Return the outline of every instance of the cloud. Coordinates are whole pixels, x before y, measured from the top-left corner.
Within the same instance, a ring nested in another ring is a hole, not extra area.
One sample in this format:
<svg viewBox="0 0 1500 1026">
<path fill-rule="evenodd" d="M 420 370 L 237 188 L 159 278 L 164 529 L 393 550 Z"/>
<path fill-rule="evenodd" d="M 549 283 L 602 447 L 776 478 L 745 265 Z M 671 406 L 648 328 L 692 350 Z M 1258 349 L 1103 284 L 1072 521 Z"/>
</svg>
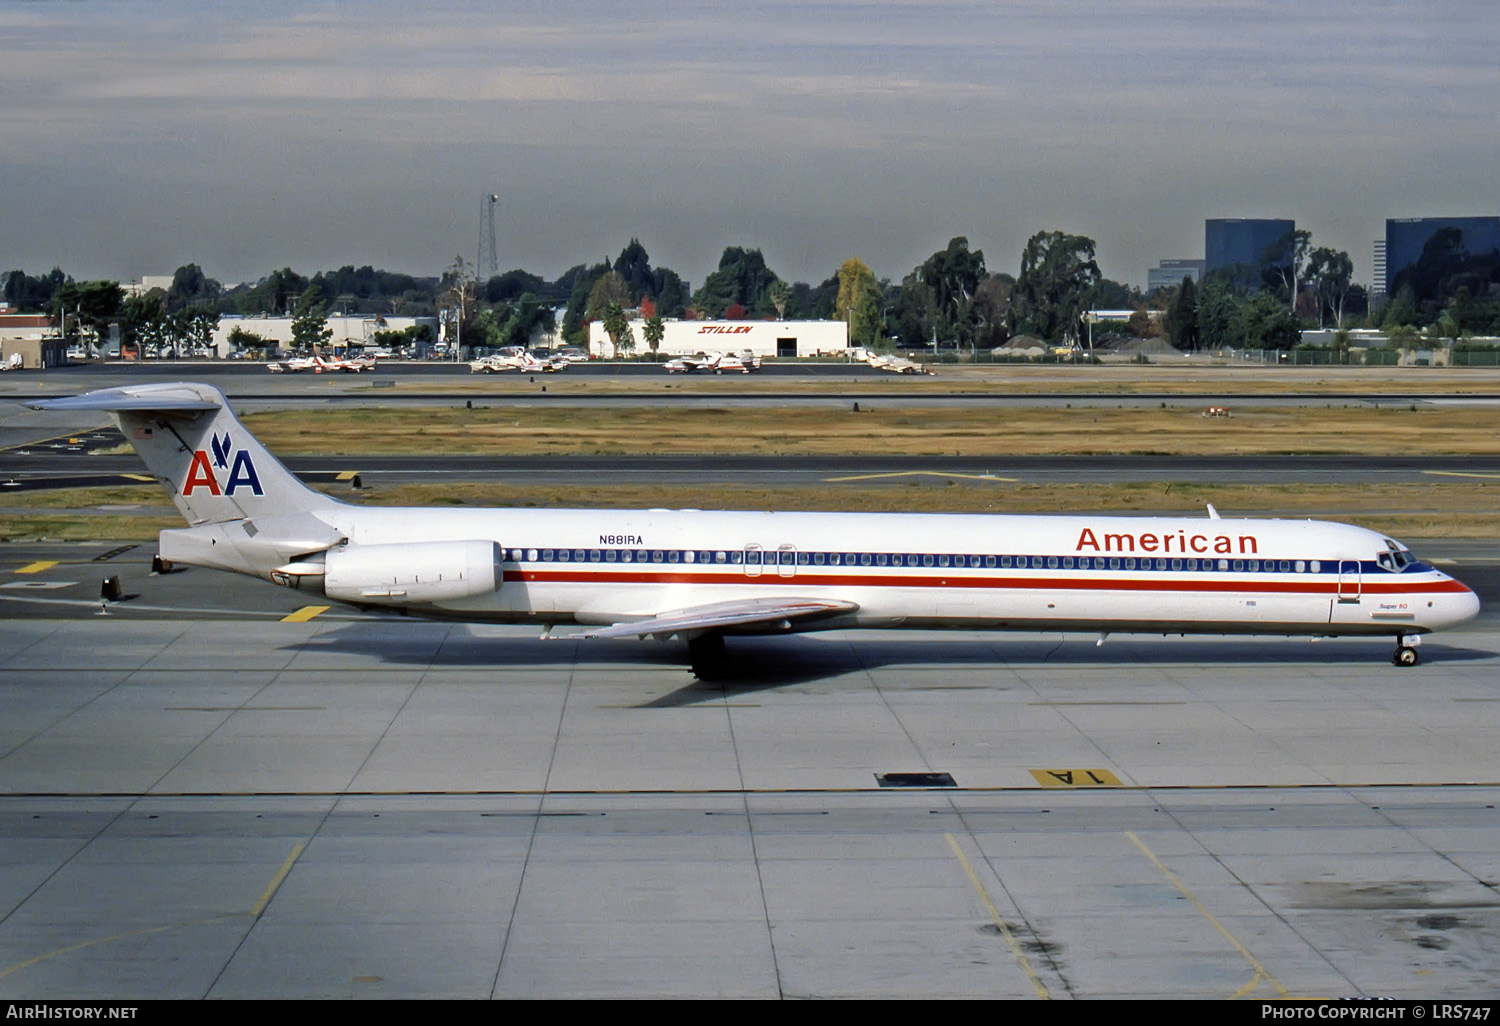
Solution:
<svg viewBox="0 0 1500 1026">
<path fill-rule="evenodd" d="M 13 263 L 120 275 L 150 260 L 193 259 L 209 236 L 237 262 L 209 273 L 245 278 L 288 263 L 309 269 L 334 253 L 429 274 L 473 243 L 474 197 L 497 188 L 505 198 L 512 262 L 551 274 L 660 227 L 653 257 L 700 281 L 728 242 L 785 252 L 782 274 L 820 279 L 857 251 L 882 275 L 898 278 L 954 233 L 986 239 L 991 266 L 1010 268 L 1030 232 L 1052 227 L 1094 235 L 1108 275 L 1141 282 L 1146 265 L 1201 241 L 1202 218 L 1252 210 L 1294 215 L 1322 241 L 1350 250 L 1360 268 L 1384 219 L 1449 203 L 1461 213 L 1490 213 L 1498 148 L 1493 116 L 1500 90 L 1493 68 L 1500 15 L 1478 0 L 1298 3 L 1287 2 L 836 2 L 469 4 L 84 3 L 0 3 L 0 188 L 34 199 L 0 209 L 0 233 Z M 231 222 L 227 210 L 263 213 Z M 99 211 L 113 211 L 100 239 Z"/>
</svg>

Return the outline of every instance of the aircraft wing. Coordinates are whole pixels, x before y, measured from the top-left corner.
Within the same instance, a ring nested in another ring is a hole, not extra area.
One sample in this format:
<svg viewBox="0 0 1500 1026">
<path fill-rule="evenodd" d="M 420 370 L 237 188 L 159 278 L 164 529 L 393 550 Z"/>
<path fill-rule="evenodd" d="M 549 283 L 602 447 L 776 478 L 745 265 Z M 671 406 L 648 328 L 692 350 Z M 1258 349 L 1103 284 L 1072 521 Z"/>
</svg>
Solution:
<svg viewBox="0 0 1500 1026">
<path fill-rule="evenodd" d="M 824 618 L 855 611 L 860 607 L 855 602 L 829 599 L 761 598 L 709 604 L 660 614 L 646 619 L 621 623 L 564 636 L 570 638 L 642 637 L 649 635 L 667 636 L 684 633 L 697 633 L 725 627 L 774 630 L 790 628 L 791 621 Z"/>
</svg>

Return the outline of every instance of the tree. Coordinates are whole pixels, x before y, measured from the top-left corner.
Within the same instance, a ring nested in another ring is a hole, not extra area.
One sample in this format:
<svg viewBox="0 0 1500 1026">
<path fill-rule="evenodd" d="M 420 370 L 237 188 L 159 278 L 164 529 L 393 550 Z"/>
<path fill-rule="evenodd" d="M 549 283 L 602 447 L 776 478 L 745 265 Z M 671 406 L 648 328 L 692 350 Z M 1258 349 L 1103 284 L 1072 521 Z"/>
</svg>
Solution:
<svg viewBox="0 0 1500 1026">
<path fill-rule="evenodd" d="M 1236 322 L 1237 331 L 1245 348 L 1265 350 L 1289 350 L 1301 341 L 1300 325 L 1290 310 L 1275 295 L 1262 291 L 1240 305 Z"/>
<path fill-rule="evenodd" d="M 37 277 L 33 277 L 20 270 L 13 270 L 6 275 L 3 292 L 5 303 L 21 312 L 43 312 L 51 309 L 53 295 L 69 280 L 59 267 L 54 267 L 50 273 Z"/>
<path fill-rule="evenodd" d="M 152 348 L 159 346 L 163 340 L 163 323 L 165 315 L 164 294 L 159 290 L 153 290 L 145 294 L 128 297 L 123 302 L 117 319 L 121 347 Z"/>
<path fill-rule="evenodd" d="M 296 298 L 306 291 L 309 285 L 309 280 L 286 267 L 273 272 L 246 292 L 237 294 L 237 304 L 241 313 L 263 313 L 275 316 L 289 312 Z"/>
<path fill-rule="evenodd" d="M 515 303 L 503 305 L 495 311 L 499 325 L 499 336 L 497 344 L 502 347 L 513 346 L 529 347 L 536 336 L 544 332 L 552 330 L 555 325 L 554 309 L 538 296 L 529 292 L 523 294 Z"/>
<path fill-rule="evenodd" d="M 236 351 L 255 350 L 262 350 L 265 346 L 265 338 L 236 325 L 228 334 L 227 341 Z"/>
<path fill-rule="evenodd" d="M 1341 326 L 1334 331 L 1330 344 L 1330 349 L 1335 363 L 1343 365 L 1348 364 L 1350 359 L 1351 343 L 1351 335 L 1348 329 Z"/>
<path fill-rule="evenodd" d="M 1095 258 L 1095 244 L 1092 239 L 1053 231 L 1034 234 L 1024 249 L 1021 269 L 1013 293 L 1007 320 L 1013 333 L 1029 332 L 1049 341 L 1060 339 L 1075 342 L 1081 335 L 1082 317 L 1090 291 L 1101 277 Z"/>
<path fill-rule="evenodd" d="M 73 315 L 75 336 L 87 327 L 97 343 L 107 334 L 111 323 L 116 319 L 123 302 L 123 293 L 117 281 L 92 281 L 76 282 L 69 278 L 53 294 L 51 300 L 52 315 L 62 324 L 69 314 Z"/>
<path fill-rule="evenodd" d="M 643 335 L 654 359 L 658 353 L 659 347 L 664 337 L 664 321 L 659 315 L 653 315 L 646 320 L 643 330 Z"/>
<path fill-rule="evenodd" d="M 439 301 L 449 328 L 450 338 L 456 347 L 460 345 L 466 331 L 472 334 L 476 330 L 473 324 L 477 311 L 475 292 L 475 281 L 463 256 L 459 255 L 443 276 L 439 285 Z"/>
<path fill-rule="evenodd" d="M 656 292 L 655 276 L 650 265 L 649 255 L 638 239 L 632 238 L 613 264 L 612 269 L 623 281 L 628 299 L 633 304 L 643 296 Z"/>
<path fill-rule="evenodd" d="M 967 237 L 959 236 L 951 239 L 946 249 L 933 254 L 918 269 L 919 280 L 930 290 L 936 322 L 933 326 L 941 341 L 952 340 L 956 345 L 973 344 L 972 302 L 980 283 L 986 276 L 983 251 L 969 251 Z"/>
<path fill-rule="evenodd" d="M 172 282 L 167 292 L 167 310 L 174 311 L 195 304 L 216 304 L 223 286 L 217 281 L 207 277 L 198 264 L 188 264 L 178 268 L 174 274 Z"/>
<path fill-rule="evenodd" d="M 924 347 L 936 341 L 938 312 L 934 291 L 921 280 L 920 266 L 903 278 L 892 309 L 890 330 L 902 346 L 909 348 Z"/>
<path fill-rule="evenodd" d="M 1331 317 L 1335 327 L 1343 327 L 1345 303 L 1350 292 L 1353 269 L 1352 261 L 1347 252 L 1333 250 L 1327 247 L 1319 247 L 1310 253 L 1306 270 L 1307 279 L 1318 301 L 1318 318 L 1320 328 L 1326 323 L 1324 317 L 1325 312 Z"/>
<path fill-rule="evenodd" d="M 659 268 L 654 272 L 655 286 L 655 299 L 658 312 L 664 317 L 683 317 L 689 298 L 689 288 L 676 272 L 666 268 Z"/>
<path fill-rule="evenodd" d="M 617 356 L 634 349 L 634 337 L 623 309 L 618 303 L 611 302 L 605 310 L 602 321 L 605 332 L 610 338 Z"/>
<path fill-rule="evenodd" d="M 608 263 L 604 262 L 589 268 L 579 265 L 569 270 L 558 282 L 571 281 L 570 291 L 562 328 L 562 334 L 565 341 L 574 344 L 587 344 L 587 334 L 585 325 L 590 316 L 588 312 L 591 291 L 596 281 L 611 270 Z"/>
<path fill-rule="evenodd" d="M 1197 289 L 1191 277 L 1184 277 L 1165 313 L 1164 324 L 1169 342 L 1176 348 L 1186 351 L 1193 351 L 1199 347 L 1200 339 L 1198 324 Z"/>
<path fill-rule="evenodd" d="M 212 345 L 212 337 L 221 319 L 219 312 L 213 309 L 200 308 L 192 312 L 188 319 L 187 330 L 187 337 L 193 348 L 206 349 Z"/>
<path fill-rule="evenodd" d="M 1385 329 L 1387 338 L 1386 347 L 1393 349 L 1402 349 L 1412 347 L 1419 339 L 1419 333 L 1412 325 L 1401 323 L 1397 323 Z"/>
<path fill-rule="evenodd" d="M 777 320 L 784 320 L 786 316 L 786 307 L 793 294 L 792 286 L 778 277 L 771 285 L 768 290 L 768 298 L 776 312 Z"/>
<path fill-rule="evenodd" d="M 771 311 L 768 295 L 770 287 L 777 277 L 767 266 L 760 250 L 730 246 L 724 250 L 718 268 L 708 276 L 703 285 L 693 296 L 692 305 L 700 314 L 711 317 L 720 317 L 732 305 L 738 304 L 751 314 L 763 316 Z"/>
<path fill-rule="evenodd" d="M 515 301 L 526 293 L 540 294 L 544 290 L 546 283 L 538 276 L 519 269 L 516 269 L 490 277 L 480 292 L 481 298 L 490 303 L 497 303 Z"/>
<path fill-rule="evenodd" d="M 1389 334 L 1390 329 L 1399 326 L 1410 326 L 1416 323 L 1418 315 L 1418 307 L 1414 288 L 1409 281 L 1403 283 L 1396 291 L 1392 299 L 1385 307 L 1382 313 L 1381 326 Z"/>
<path fill-rule="evenodd" d="M 1217 276 L 1210 276 L 1204 282 L 1198 298 L 1196 319 L 1200 347 L 1212 351 L 1242 344 L 1237 328 L 1239 305 L 1230 282 Z"/>
<path fill-rule="evenodd" d="M 816 286 L 801 282 L 792 284 L 792 296 L 788 303 L 788 315 L 794 319 L 833 319 L 838 289 L 837 273 Z"/>
<path fill-rule="evenodd" d="M 295 311 L 292 325 L 293 347 L 299 350 L 309 350 L 313 347 L 327 343 L 332 338 L 332 329 L 327 326 L 326 308 L 323 302 L 321 290 L 313 286 L 299 298 Z"/>
<path fill-rule="evenodd" d="M 587 316 L 590 320 L 601 320 L 611 306 L 628 307 L 630 298 L 628 287 L 622 275 L 618 272 L 611 270 L 600 276 L 591 287 L 585 308 Z"/>
<path fill-rule="evenodd" d="M 1009 338 L 1006 330 L 1007 314 L 1015 281 L 1011 275 L 1002 273 L 988 276 L 979 285 L 974 297 L 971 314 L 975 325 L 975 342 L 978 346 L 991 349 L 1004 343 Z"/>
<path fill-rule="evenodd" d="M 1304 276 L 1310 248 L 1310 232 L 1304 229 L 1293 229 L 1270 247 L 1263 258 L 1265 285 L 1279 287 L 1292 305 L 1294 305 Z"/>
<path fill-rule="evenodd" d="M 880 316 L 880 289 L 874 274 L 866 264 L 854 257 L 843 262 L 838 272 L 839 288 L 835 306 L 836 316 L 847 323 L 850 344 L 869 347 L 877 343 L 881 329 Z"/>
</svg>

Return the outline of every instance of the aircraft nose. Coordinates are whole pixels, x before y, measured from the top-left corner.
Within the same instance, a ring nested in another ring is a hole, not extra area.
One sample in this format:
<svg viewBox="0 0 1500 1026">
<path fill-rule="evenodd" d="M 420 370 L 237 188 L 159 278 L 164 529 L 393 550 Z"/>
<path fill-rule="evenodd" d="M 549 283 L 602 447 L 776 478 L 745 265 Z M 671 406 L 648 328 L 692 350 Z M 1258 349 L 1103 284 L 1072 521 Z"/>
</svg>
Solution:
<svg viewBox="0 0 1500 1026">
<path fill-rule="evenodd" d="M 1440 598 L 1434 605 L 1438 629 L 1454 626 L 1474 618 L 1480 611 L 1480 602 L 1475 592 L 1465 586 L 1459 585 L 1459 589 Z"/>
</svg>

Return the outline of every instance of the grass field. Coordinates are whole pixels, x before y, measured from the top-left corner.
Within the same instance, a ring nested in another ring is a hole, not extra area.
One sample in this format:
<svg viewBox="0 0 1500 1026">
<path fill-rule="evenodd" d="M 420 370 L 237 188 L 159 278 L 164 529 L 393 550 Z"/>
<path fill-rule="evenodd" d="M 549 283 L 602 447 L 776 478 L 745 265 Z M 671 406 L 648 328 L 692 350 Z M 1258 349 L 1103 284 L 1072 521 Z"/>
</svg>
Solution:
<svg viewBox="0 0 1500 1026">
<path fill-rule="evenodd" d="M 458 454 L 840 454 L 854 452 L 921 455 L 1116 454 L 1230 455 L 1237 454 L 1500 454 L 1500 406 L 1436 406 L 1416 401 L 1379 406 L 1348 402 L 1312 407 L 1245 405 L 1232 409 L 1230 417 L 1204 417 L 1199 410 L 1165 406 L 1143 408 L 1094 404 L 1059 408 L 881 405 L 866 400 L 855 414 L 851 405 L 695 406 L 672 404 L 594 407 L 495 405 L 320 410 L 250 414 L 242 419 L 272 451 L 284 454 L 405 454 L 438 452 Z"/>
<path fill-rule="evenodd" d="M 449 392 L 459 397 L 492 396 L 499 400 L 517 393 L 584 394 L 674 395 L 729 392 L 813 394 L 855 391 L 895 395 L 966 393 L 989 394 L 1087 393 L 1131 395 L 1145 393 L 1180 394 L 1256 394 L 1272 396 L 1292 392 L 1330 394 L 1381 393 L 1454 396 L 1500 390 L 1500 368 L 1265 366 L 1253 363 L 1235 363 L 1198 356 L 1156 359 L 1151 364 L 1113 363 L 1107 365 L 1007 364 L 934 364 L 931 376 L 899 376 L 871 370 L 854 376 L 709 375 L 668 375 L 663 371 L 604 377 L 576 373 L 406 378 L 394 377 L 396 390 Z M 369 377 L 340 377 L 324 384 L 331 390 L 365 393 L 378 400 L 391 395 L 390 377 L 378 388 Z"/>
<path fill-rule="evenodd" d="M 1415 399 L 1373 405 L 1352 398 L 1296 407 L 1242 399 L 1227 418 L 1206 418 L 1194 407 L 1119 404 L 1096 397 L 1044 407 L 895 404 L 862 398 L 859 414 L 844 400 L 815 404 L 748 405 L 687 403 L 505 404 L 502 393 L 539 387 L 512 379 L 457 380 L 488 389 L 468 410 L 457 397 L 452 406 L 374 406 L 256 413 L 242 419 L 272 451 L 283 455 L 452 454 L 837 454 L 857 452 L 924 455 L 1111 454 L 1231 455 L 1240 454 L 1473 455 L 1500 453 L 1500 406 L 1451 406 Z M 1405 537 L 1494 537 L 1500 534 L 1500 480 L 1434 476 L 1428 483 L 1399 485 L 1219 486 L 1168 482 L 1073 485 L 924 477 L 907 483 L 882 480 L 768 488 L 725 485 L 431 484 L 351 491 L 341 486 L 327 489 L 346 501 L 390 505 L 757 509 L 929 512 L 1151 512 L 1198 515 L 1210 501 L 1224 514 L 1349 520 Z M 1061 380 L 1103 391 L 1111 382 L 1127 394 L 1145 389 L 1203 391 L 1205 381 L 1231 382 L 1236 390 L 1393 391 L 1419 382 L 1446 396 L 1500 387 L 1500 377 L 1476 371 L 1327 369 L 1255 369 L 1051 368 L 958 368 L 964 381 L 998 389 L 1023 381 L 1033 391 L 1056 391 Z M 6 496 L 0 539 L 47 538 L 144 540 L 181 523 L 157 488 L 145 487 L 48 491 Z M 751 383 L 698 378 L 671 382 L 672 387 L 728 389 L 771 382 L 763 378 Z M 576 379 L 573 387 L 617 390 L 630 379 Z M 897 395 L 910 394 L 908 379 L 877 378 Z M 665 386 L 649 377 L 629 385 L 644 396 Z"/>
</svg>

